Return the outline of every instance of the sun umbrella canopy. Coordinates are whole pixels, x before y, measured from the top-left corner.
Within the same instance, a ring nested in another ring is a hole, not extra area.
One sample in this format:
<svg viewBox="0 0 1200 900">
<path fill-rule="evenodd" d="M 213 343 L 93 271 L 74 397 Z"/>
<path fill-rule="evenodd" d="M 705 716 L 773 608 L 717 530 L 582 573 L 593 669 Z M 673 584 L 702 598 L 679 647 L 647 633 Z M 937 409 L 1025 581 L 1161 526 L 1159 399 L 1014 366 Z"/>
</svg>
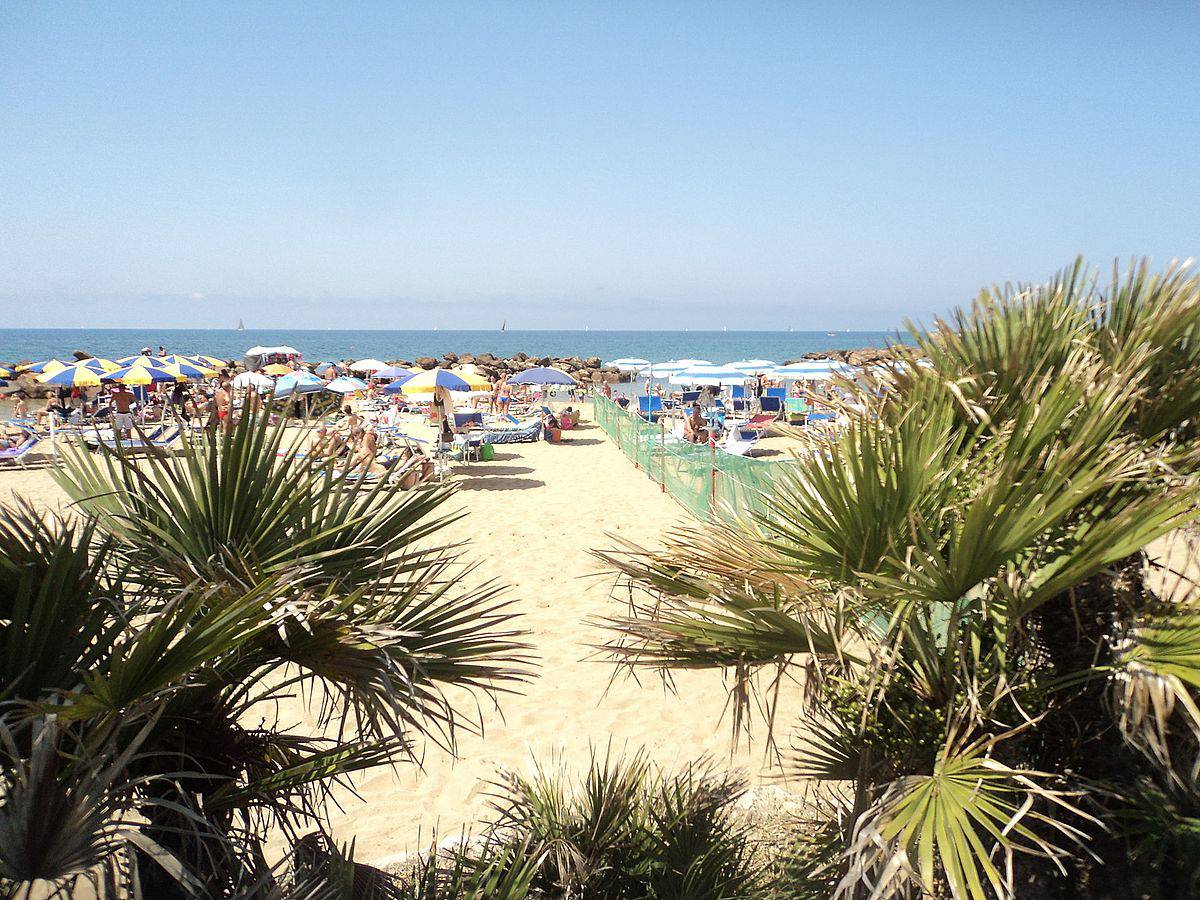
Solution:
<svg viewBox="0 0 1200 900">
<path fill-rule="evenodd" d="M 373 377 L 377 379 L 391 379 L 406 378 L 414 374 L 413 370 L 404 367 L 396 366 L 388 366 L 373 372 Z"/>
<path fill-rule="evenodd" d="M 162 367 L 135 364 L 118 369 L 100 376 L 102 381 L 119 382 L 128 385 L 147 385 L 152 383 L 175 382 L 182 378 Z"/>
<path fill-rule="evenodd" d="M 271 378 L 256 372 L 243 372 L 233 378 L 232 383 L 233 388 L 243 389 L 252 388 L 259 391 L 269 391 L 273 389 L 275 383 Z"/>
<path fill-rule="evenodd" d="M 535 367 L 520 373 L 508 379 L 510 384 L 561 385 L 577 385 L 577 381 L 566 372 L 555 367 Z"/>
<path fill-rule="evenodd" d="M 119 358 L 116 362 L 121 366 L 126 367 L 133 365 L 138 365 L 156 367 L 162 367 L 171 364 L 171 360 L 166 357 L 143 355 L 137 355 Z"/>
<path fill-rule="evenodd" d="M 404 394 L 425 393 L 433 393 L 439 386 L 452 391 L 472 391 L 470 384 L 462 377 L 446 369 L 437 368 L 429 370 L 425 370 L 405 380 L 394 382 L 385 389 L 385 393 L 399 393 L 402 386 Z"/>
<path fill-rule="evenodd" d="M 67 368 L 68 365 L 56 359 L 41 361 L 16 367 L 18 372 L 29 372 L 37 374 L 46 374 L 48 370 L 51 373 Z"/>
<path fill-rule="evenodd" d="M 709 385 L 714 386 L 743 384 L 753 377 L 731 367 L 709 365 L 693 365 L 671 375 L 669 379 L 670 383 L 678 385 Z"/>
<path fill-rule="evenodd" d="M 214 368 L 221 368 L 227 365 L 226 361 L 216 357 L 198 354 L 187 357 L 190 360 L 198 362 Z"/>
<path fill-rule="evenodd" d="M 650 364 L 649 360 L 637 358 L 620 358 L 603 364 L 607 367 L 615 367 L 624 371 L 636 371 Z"/>
<path fill-rule="evenodd" d="M 246 351 L 246 355 L 260 356 L 273 355 L 299 355 L 299 351 L 293 347 L 283 345 L 271 347 L 257 346 L 253 347 Z"/>
<path fill-rule="evenodd" d="M 711 361 L 703 359 L 683 359 L 675 361 L 686 367 L 699 366 L 710 366 L 714 364 Z"/>
<path fill-rule="evenodd" d="M 778 367 L 771 371 L 772 377 L 790 380 L 828 380 L 837 375 L 848 376 L 854 371 L 853 367 L 835 360 L 816 360 L 807 362 Z"/>
<path fill-rule="evenodd" d="M 688 368 L 687 364 L 674 361 L 668 361 L 649 365 L 640 370 L 638 374 L 647 377 L 665 378 L 677 372 Z"/>
<path fill-rule="evenodd" d="M 263 373 L 272 376 L 280 376 L 290 374 L 293 370 L 288 366 L 277 363 L 275 364 L 271 364 L 263 368 Z"/>
<path fill-rule="evenodd" d="M 55 371 L 45 372 L 38 376 L 38 382 L 59 386 L 83 387 L 99 386 L 101 373 L 82 365 L 74 365 Z"/>
<path fill-rule="evenodd" d="M 389 368 L 387 363 L 377 359 L 372 358 L 368 358 L 354 362 L 350 366 L 351 371 L 372 373 L 380 370 Z"/>
<path fill-rule="evenodd" d="M 729 368 L 755 373 L 765 373 L 775 368 L 777 364 L 771 360 L 761 359 L 751 359 L 732 362 L 728 363 Z"/>
<path fill-rule="evenodd" d="M 278 399 L 282 399 L 294 393 L 308 394 L 326 389 L 326 382 L 314 374 L 303 372 L 294 372 L 278 379 L 275 384 L 274 396 Z"/>
<path fill-rule="evenodd" d="M 171 372 L 179 377 L 200 379 L 214 376 L 216 372 L 209 368 L 186 362 L 178 362 L 162 367 L 167 371 Z"/>
<path fill-rule="evenodd" d="M 16 374 L 15 370 L 4 366 L 0 366 L 0 379 L 12 378 Z"/>
<path fill-rule="evenodd" d="M 368 390 L 369 386 L 366 382 L 352 377 L 344 376 L 335 379 L 327 385 L 325 389 L 336 393 L 347 394 Z"/>
<path fill-rule="evenodd" d="M 450 370 L 469 385 L 471 391 L 487 391 L 491 389 L 491 382 L 486 378 L 480 374 L 474 371 L 461 367 Z"/>
</svg>

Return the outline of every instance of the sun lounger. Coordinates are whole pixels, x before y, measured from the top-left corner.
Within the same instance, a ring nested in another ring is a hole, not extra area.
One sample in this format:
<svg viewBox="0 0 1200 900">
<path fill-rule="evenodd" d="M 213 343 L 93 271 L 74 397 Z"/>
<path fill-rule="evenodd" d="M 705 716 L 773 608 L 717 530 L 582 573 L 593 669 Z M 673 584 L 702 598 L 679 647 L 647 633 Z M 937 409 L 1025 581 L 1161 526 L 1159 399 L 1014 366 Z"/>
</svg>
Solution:
<svg viewBox="0 0 1200 900">
<path fill-rule="evenodd" d="M 472 434 L 473 438 L 477 437 L 481 443 L 496 444 L 516 443 L 537 441 L 541 436 L 543 424 L 540 418 L 524 422 L 512 427 L 489 427 Z"/>
<path fill-rule="evenodd" d="M 730 427 L 722 447 L 728 453 L 739 456 L 748 456 L 762 435 L 762 431 L 741 423 L 735 423 Z"/>
<path fill-rule="evenodd" d="M 663 413 L 663 398 L 655 395 L 638 397 L 638 414 L 643 418 L 654 423 Z"/>
<path fill-rule="evenodd" d="M 155 432 L 120 440 L 99 438 L 94 441 L 85 437 L 89 444 L 97 447 L 101 444 L 109 449 L 120 449 L 124 451 L 137 451 L 142 450 L 165 449 L 179 438 L 181 429 L 177 427 L 168 432 L 164 435 L 161 425 Z"/>
<path fill-rule="evenodd" d="M 27 432 L 24 440 L 17 446 L 0 450 L 0 463 L 16 465 L 23 467 L 27 465 L 28 458 L 32 450 L 41 442 L 38 436 Z"/>
</svg>

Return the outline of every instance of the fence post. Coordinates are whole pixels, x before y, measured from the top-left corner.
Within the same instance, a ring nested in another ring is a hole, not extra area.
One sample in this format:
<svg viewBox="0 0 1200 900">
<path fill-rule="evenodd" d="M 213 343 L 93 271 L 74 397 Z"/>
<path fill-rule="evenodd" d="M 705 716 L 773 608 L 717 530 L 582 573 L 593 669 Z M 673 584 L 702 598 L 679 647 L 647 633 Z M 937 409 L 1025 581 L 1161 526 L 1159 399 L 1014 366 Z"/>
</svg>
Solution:
<svg viewBox="0 0 1200 900">
<path fill-rule="evenodd" d="M 716 513 L 715 509 L 716 499 L 716 490 L 717 468 L 715 462 L 715 445 L 710 435 L 709 443 L 710 455 L 710 491 L 709 514 L 710 521 L 715 521 Z"/>
<path fill-rule="evenodd" d="M 665 448 L 665 419 L 660 416 L 660 443 L 659 447 L 660 463 L 660 492 L 665 492 L 665 459 L 666 455 Z"/>
</svg>

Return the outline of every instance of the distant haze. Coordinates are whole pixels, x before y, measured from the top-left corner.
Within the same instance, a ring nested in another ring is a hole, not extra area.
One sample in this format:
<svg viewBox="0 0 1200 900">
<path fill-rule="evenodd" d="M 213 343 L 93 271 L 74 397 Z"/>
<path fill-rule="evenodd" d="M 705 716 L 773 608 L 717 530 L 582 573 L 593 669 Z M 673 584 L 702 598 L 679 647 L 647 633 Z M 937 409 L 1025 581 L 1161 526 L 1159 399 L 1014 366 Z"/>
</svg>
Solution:
<svg viewBox="0 0 1200 900">
<path fill-rule="evenodd" d="M 1157 265 L 1200 252 L 1200 120 L 1194 113 L 1200 4 L 953 4 L 595 3 L 117 4 L 8 2 L 0 5 L 0 324 L 12 327 L 147 327 L 364 328 L 663 329 L 890 330 L 906 316 L 926 321 L 992 282 L 1043 279 L 1081 253 L 1104 268 L 1117 256 L 1150 255 Z"/>
</svg>

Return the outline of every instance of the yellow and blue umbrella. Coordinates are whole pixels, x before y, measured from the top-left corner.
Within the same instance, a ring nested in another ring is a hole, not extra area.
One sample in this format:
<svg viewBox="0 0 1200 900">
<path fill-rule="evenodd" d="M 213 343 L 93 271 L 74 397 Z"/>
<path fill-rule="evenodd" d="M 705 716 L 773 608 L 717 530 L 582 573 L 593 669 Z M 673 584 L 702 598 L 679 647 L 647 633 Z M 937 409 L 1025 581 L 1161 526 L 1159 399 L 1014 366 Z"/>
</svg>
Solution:
<svg viewBox="0 0 1200 900">
<path fill-rule="evenodd" d="M 430 370 L 426 370 L 414 375 L 410 378 L 397 380 L 384 389 L 384 393 L 402 393 L 406 394 L 427 393 L 433 393 L 439 386 L 452 391 L 471 391 L 472 387 L 464 378 L 446 369 L 436 368 Z"/>
<path fill-rule="evenodd" d="M 153 367 L 162 367 L 170 364 L 171 360 L 165 357 L 151 356 L 147 355 L 126 356 L 116 361 L 122 366 L 128 366 L 137 365 Z"/>
<path fill-rule="evenodd" d="M 43 372 L 37 379 L 40 383 L 64 387 L 90 387 L 99 386 L 101 373 L 83 365 L 75 365 L 65 367 L 57 371 Z"/>
<path fill-rule="evenodd" d="M 0 379 L 5 379 L 14 377 L 16 373 L 14 369 L 8 367 L 0 366 Z"/>
<path fill-rule="evenodd" d="M 125 367 L 101 376 L 101 381 L 118 382 L 128 385 L 147 385 L 153 383 L 183 381 L 183 376 L 174 373 L 164 368 L 160 367 L 138 364 Z"/>
<path fill-rule="evenodd" d="M 206 367 L 196 365 L 191 363 L 180 361 L 161 367 L 180 378 L 197 379 L 208 378 L 216 375 L 215 371 Z"/>
<path fill-rule="evenodd" d="M 105 373 L 119 369 L 121 366 L 114 361 L 102 358 L 93 358 L 84 359 L 73 365 L 86 368 L 97 373 Z"/>
<path fill-rule="evenodd" d="M 48 371 L 51 373 L 67 368 L 68 365 L 56 359 L 47 360 L 23 365 L 17 367 L 17 372 L 29 372 L 37 374 L 44 374 Z"/>
</svg>

